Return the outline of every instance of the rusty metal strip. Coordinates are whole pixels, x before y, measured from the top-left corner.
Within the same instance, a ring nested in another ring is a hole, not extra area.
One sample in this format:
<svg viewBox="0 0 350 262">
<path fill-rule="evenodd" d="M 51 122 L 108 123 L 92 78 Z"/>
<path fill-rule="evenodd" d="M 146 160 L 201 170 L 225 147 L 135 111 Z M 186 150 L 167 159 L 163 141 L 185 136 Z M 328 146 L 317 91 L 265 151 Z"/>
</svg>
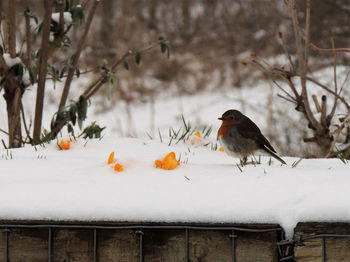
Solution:
<svg viewBox="0 0 350 262">
<path fill-rule="evenodd" d="M 93 233 L 93 262 L 97 262 L 97 230 L 98 229 L 94 228 Z"/>
<path fill-rule="evenodd" d="M 322 261 L 325 262 L 326 262 L 327 258 L 326 260 L 326 238 L 324 235 L 322 238 Z"/>
<path fill-rule="evenodd" d="M 86 225 L 80 225 L 48 224 L 37 224 L 33 225 L 25 224 L 0 224 L 0 228 L 47 228 L 51 227 L 52 228 L 63 228 L 67 229 L 71 228 L 80 229 L 112 229 L 116 230 L 121 229 L 141 229 L 139 230 L 146 229 L 178 229 L 201 230 L 222 230 L 224 231 L 231 230 L 247 232 L 260 233 L 278 231 L 283 230 L 280 227 L 276 228 L 257 229 L 253 229 L 238 227 L 224 227 L 214 226 L 210 227 L 202 226 L 176 226 L 178 225 L 173 226 L 169 225 L 170 226 L 150 226 L 144 225 L 122 226 L 108 226 Z"/>
<path fill-rule="evenodd" d="M 143 262 L 143 238 L 144 232 L 142 230 L 138 230 L 135 232 L 138 236 L 139 234 L 139 262 Z"/>
<path fill-rule="evenodd" d="M 51 262 L 52 260 L 52 229 L 50 226 L 48 229 L 48 262 Z"/>
<path fill-rule="evenodd" d="M 5 262 L 9 262 L 9 255 L 8 242 L 10 241 L 8 241 L 10 230 L 7 228 L 6 228 L 2 231 L 4 232 L 5 244 Z"/>
<path fill-rule="evenodd" d="M 231 230 L 231 234 L 228 236 L 231 238 L 232 248 L 232 262 L 236 262 L 235 247 L 235 238 L 237 238 L 237 235 L 235 235 L 235 230 Z"/>
<path fill-rule="evenodd" d="M 190 262 L 189 251 L 189 229 L 186 228 L 185 231 L 185 246 L 186 258 L 186 262 Z"/>
</svg>

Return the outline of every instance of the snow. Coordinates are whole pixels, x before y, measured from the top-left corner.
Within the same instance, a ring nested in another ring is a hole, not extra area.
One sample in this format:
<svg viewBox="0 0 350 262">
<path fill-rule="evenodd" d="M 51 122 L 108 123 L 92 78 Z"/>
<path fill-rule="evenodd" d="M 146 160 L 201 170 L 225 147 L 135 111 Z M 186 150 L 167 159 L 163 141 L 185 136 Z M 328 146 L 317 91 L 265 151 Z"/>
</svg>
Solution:
<svg viewBox="0 0 350 262">
<path fill-rule="evenodd" d="M 14 65 L 19 64 L 21 63 L 21 59 L 19 57 L 11 58 L 11 57 L 9 53 L 4 53 L 3 56 L 4 59 L 8 67 L 8 68 L 12 68 Z"/>
<path fill-rule="evenodd" d="M 23 74 L 22 79 L 23 84 L 26 86 L 30 85 L 31 83 L 29 71 L 26 69 Z"/>
<path fill-rule="evenodd" d="M 277 143 L 289 146 L 288 155 L 294 150 L 300 155 L 305 146 L 300 137 L 305 135 L 298 130 L 303 124 L 300 118 L 284 101 L 276 97 L 277 91 L 264 81 L 238 89 L 230 86 L 218 89 L 213 78 L 213 88 L 192 96 L 188 95 L 160 94 L 153 105 L 148 101 L 128 104 L 115 97 L 116 102 L 102 96 L 92 98 L 92 105 L 88 110 L 88 116 L 85 126 L 96 120 L 100 126 L 107 126 L 103 140 L 73 141 L 70 150 L 62 151 L 58 149 L 55 141 L 45 147 L 14 149 L 10 152 L 0 149 L 0 219 L 67 220 L 93 221 L 176 222 L 231 223 L 279 223 L 291 238 L 295 225 L 299 222 L 350 222 L 350 210 L 348 202 L 350 192 L 347 187 L 350 182 L 349 167 L 337 159 L 303 159 L 296 167 L 292 166 L 300 158 L 282 157 L 289 164 L 283 167 L 275 160 L 269 166 L 269 157 L 262 157 L 262 164 L 245 166 L 241 171 L 237 166 L 238 160 L 203 145 L 216 142 L 216 133 L 220 123 L 217 119 L 225 111 L 232 108 L 238 109 L 251 118 L 269 139 L 277 152 L 282 153 Z M 170 127 L 176 131 L 183 126 L 181 115 L 200 131 L 204 127 L 212 126 L 212 133 L 204 142 L 194 135 L 185 143 L 169 146 L 168 131 Z M 62 84 L 58 83 L 55 91 L 52 83 L 47 81 L 43 127 L 49 129 L 51 118 L 58 105 L 57 94 L 61 94 Z M 181 157 L 181 166 L 173 170 L 167 171 L 156 168 L 153 162 L 172 151 Z M 28 123 L 33 115 L 36 90 L 34 85 L 25 92 L 23 101 Z M 90 79 L 81 76 L 74 84 L 69 98 L 76 99 L 89 83 Z M 106 164 L 108 156 L 114 150 L 117 159 L 124 167 L 124 171 L 119 173 Z M 0 99 L 0 127 L 6 131 L 6 101 Z M 328 79 L 331 87 L 333 68 L 318 72 L 323 82 Z M 322 95 L 323 91 L 310 85 L 310 94 Z M 8 137 L 0 131 L 0 138 L 6 141 Z M 268 122 L 270 108 L 274 121 Z M 157 82 L 146 79 L 157 88 Z M 164 141 L 160 142 L 158 129 Z M 146 132 L 155 139 L 149 140 Z M 347 72 L 346 67 L 337 70 Z M 124 138 L 131 135 L 138 138 Z"/>
<path fill-rule="evenodd" d="M 298 222 L 319 221 L 350 221 L 350 210 L 348 202 L 350 195 L 348 188 L 350 182 L 349 167 L 337 159 L 305 159 L 293 167 L 298 158 L 284 157 L 288 165 L 283 167 L 275 160 L 269 165 L 269 157 L 261 157 L 261 165 L 250 165 L 242 167 L 242 171 L 236 166 L 238 159 L 228 157 L 225 153 L 211 150 L 203 146 L 192 146 L 182 142 L 172 146 L 149 139 L 120 138 L 115 136 L 109 136 L 101 139 L 72 141 L 70 150 L 60 150 L 54 141 L 45 147 L 14 149 L 10 151 L 1 150 L 0 179 L 0 220 L 57 220 L 155 222 L 249 223 L 279 223 L 286 231 L 288 236 L 292 237 L 293 229 Z M 173 150 L 178 158 L 181 154 L 181 166 L 173 170 L 163 170 L 155 167 L 154 162 Z M 107 163 L 108 155 L 114 150 L 117 159 L 124 167 L 124 172 L 116 172 Z"/>
<path fill-rule="evenodd" d="M 65 12 L 63 13 L 64 23 L 69 25 L 70 24 L 74 21 L 72 19 L 72 14 L 69 12 Z M 56 21 L 54 22 L 59 23 L 60 13 L 58 12 L 54 13 L 52 13 L 51 17 L 53 21 Z"/>
</svg>

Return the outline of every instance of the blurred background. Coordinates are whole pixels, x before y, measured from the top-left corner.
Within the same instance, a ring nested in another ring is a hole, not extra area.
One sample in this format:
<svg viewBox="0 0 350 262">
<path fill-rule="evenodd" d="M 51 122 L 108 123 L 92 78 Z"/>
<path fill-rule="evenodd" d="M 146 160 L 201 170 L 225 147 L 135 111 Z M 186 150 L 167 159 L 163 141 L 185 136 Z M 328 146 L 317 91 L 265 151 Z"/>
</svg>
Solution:
<svg viewBox="0 0 350 262">
<path fill-rule="evenodd" d="M 306 145 L 301 139 L 308 135 L 302 117 L 294 109 L 293 105 L 277 97 L 278 91 L 269 79 L 260 71 L 245 62 L 252 55 L 258 55 L 279 66 L 288 66 L 288 61 L 278 36 L 282 32 L 292 57 L 296 53 L 290 14 L 283 1 L 240 0 L 102 0 L 99 6 L 80 61 L 81 71 L 92 70 L 92 74 L 82 75 L 75 83 L 70 95 L 72 99 L 99 73 L 98 67 L 111 63 L 119 58 L 129 49 L 136 50 L 145 46 L 163 36 L 169 41 L 170 53 L 169 59 L 158 50 L 153 51 L 143 56 L 139 66 L 133 61 L 129 61 L 129 70 L 120 67 L 117 73 L 117 82 L 110 99 L 106 99 L 107 89 L 102 90 L 98 96 L 93 98 L 91 117 L 106 125 L 111 133 L 126 136 L 144 137 L 146 133 L 156 136 L 158 128 L 165 134 L 169 127 L 175 128 L 181 125 L 181 115 L 198 127 L 213 126 L 213 139 L 220 123 L 216 118 L 228 109 L 234 108 L 241 110 L 257 123 L 282 155 L 313 156 L 314 150 L 310 144 Z M 350 0 L 323 0 L 311 2 L 311 14 L 310 41 L 320 47 L 331 48 L 329 33 L 333 33 L 336 47 L 350 47 Z M 333 61 L 332 56 L 316 53 L 310 50 L 309 70 L 326 85 L 332 85 Z M 82 26 L 70 32 L 72 46 L 63 50 L 64 56 L 59 53 L 53 58 L 53 62 L 58 62 L 73 54 Z M 345 54 L 338 58 L 340 83 L 345 78 L 350 57 Z M 297 0 L 297 13 L 302 26 L 305 19 L 305 0 Z M 43 1 L 30 1 L 31 11 L 39 16 L 43 14 Z M 58 96 L 53 93 L 45 103 L 57 104 Z M 17 1 L 19 5 L 25 6 L 25 1 Z M 323 90 L 314 89 L 317 94 Z M 350 92 L 346 84 L 345 92 Z M 38 36 L 36 43 L 41 42 Z"/>
</svg>

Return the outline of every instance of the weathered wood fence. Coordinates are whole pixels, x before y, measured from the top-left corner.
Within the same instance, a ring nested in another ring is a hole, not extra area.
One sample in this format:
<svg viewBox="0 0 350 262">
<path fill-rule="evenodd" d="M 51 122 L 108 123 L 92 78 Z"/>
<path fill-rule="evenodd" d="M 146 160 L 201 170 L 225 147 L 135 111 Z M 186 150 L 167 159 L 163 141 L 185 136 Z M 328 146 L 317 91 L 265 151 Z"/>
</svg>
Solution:
<svg viewBox="0 0 350 262">
<path fill-rule="evenodd" d="M 159 262 L 188 261 L 195 262 L 228 261 L 239 262 L 290 261 L 314 262 L 339 261 L 350 261 L 350 224 L 344 223 L 299 223 L 296 228 L 293 241 L 284 240 L 284 232 L 278 225 L 264 224 L 246 224 L 242 225 L 232 224 L 163 224 L 145 223 L 141 224 L 123 223 L 58 223 L 38 221 L 25 222 L 13 221 L 1 221 L 0 228 L 2 235 L 0 239 L 0 262 L 23 262 L 60 261 L 71 262 L 75 261 L 110 262 L 114 261 L 127 262 L 146 262 L 151 261 Z"/>
</svg>

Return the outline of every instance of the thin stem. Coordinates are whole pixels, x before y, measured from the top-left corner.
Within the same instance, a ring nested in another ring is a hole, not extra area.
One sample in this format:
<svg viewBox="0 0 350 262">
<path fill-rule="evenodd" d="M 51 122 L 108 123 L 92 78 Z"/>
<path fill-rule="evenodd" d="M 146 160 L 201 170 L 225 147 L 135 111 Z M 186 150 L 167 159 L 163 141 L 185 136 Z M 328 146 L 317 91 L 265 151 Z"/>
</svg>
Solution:
<svg viewBox="0 0 350 262">
<path fill-rule="evenodd" d="M 334 91 L 337 95 L 338 91 L 337 84 L 337 54 L 335 51 L 333 55 L 334 59 L 333 63 L 334 83 Z M 333 117 L 334 116 L 337 105 L 337 101 L 338 99 L 336 95 L 334 98 L 334 103 L 331 112 L 329 116 L 330 117 L 329 122 Z M 332 34 L 331 39 L 332 48 L 334 51 L 335 47 L 334 38 Z"/>
<path fill-rule="evenodd" d="M 340 101 L 342 101 L 345 106 L 346 106 L 349 111 L 350 109 L 350 105 L 346 102 L 345 98 L 340 96 L 340 95 L 336 93 L 332 90 L 328 88 L 328 87 L 314 79 L 315 78 L 307 77 L 306 78 L 307 80 L 311 82 L 312 82 L 328 92 L 332 94 L 337 97 Z"/>
<path fill-rule="evenodd" d="M 62 94 L 58 110 L 60 110 L 65 106 L 67 99 L 72 80 L 78 63 L 83 46 L 86 40 L 87 35 L 89 31 L 91 23 L 95 13 L 97 6 L 98 5 L 100 1 L 96 0 L 93 4 L 89 11 L 88 17 L 82 34 L 78 42 L 76 52 L 75 52 L 71 67 L 69 68 L 67 77 L 64 88 Z"/>
<path fill-rule="evenodd" d="M 30 68 L 31 64 L 31 57 L 32 41 L 32 37 L 30 25 L 30 19 L 29 12 L 30 12 L 28 0 L 26 0 L 25 3 L 26 7 L 25 16 L 25 24 L 26 42 L 26 62 L 26 67 L 29 68 Z"/>
<path fill-rule="evenodd" d="M 8 38 L 9 44 L 9 51 L 11 58 L 15 58 L 16 56 L 16 26 L 15 5 L 15 1 L 8 1 L 8 8 L 9 34 L 9 40 Z"/>
<path fill-rule="evenodd" d="M 293 24 L 294 33 L 299 61 L 301 81 L 301 85 L 302 89 L 301 96 L 302 97 L 305 111 L 305 114 L 307 118 L 316 129 L 318 132 L 322 132 L 322 128 L 321 124 L 317 121 L 311 111 L 308 99 L 308 96 L 306 84 L 306 80 L 307 68 L 306 63 L 307 59 L 304 56 L 302 50 L 301 38 L 299 32 L 300 28 L 296 12 L 295 0 L 290 0 L 288 3 L 292 18 Z M 309 36 L 310 35 L 306 34 L 305 38 L 305 43 L 309 43 Z M 308 9 L 310 9 L 310 4 L 307 4 L 307 8 L 307 12 L 311 12 Z M 310 25 L 309 21 L 306 21 L 306 26 Z M 307 49 L 309 45 L 305 44 L 305 49 Z M 305 16 L 309 19 L 310 19 L 310 16 Z M 307 27 L 306 31 L 307 33 L 309 29 Z M 307 51 L 304 52 L 307 54 Z"/>
<path fill-rule="evenodd" d="M 30 131 L 28 127 L 27 126 L 25 116 L 24 109 L 22 101 L 21 102 L 21 111 L 23 124 L 27 135 L 26 140 L 25 138 L 24 142 L 28 139 L 29 139 L 29 143 L 32 144 L 32 139 L 30 135 Z"/>
<path fill-rule="evenodd" d="M 40 141 L 42 120 L 43 108 L 44 98 L 45 84 L 47 71 L 47 67 L 49 48 L 49 40 L 51 20 L 52 10 L 53 4 L 53 0 L 46 0 L 45 13 L 43 25 L 43 29 L 41 45 L 41 53 L 39 63 L 39 73 L 37 91 L 36 105 L 35 109 L 34 128 L 34 133 L 33 135 L 34 143 L 39 143 Z"/>
</svg>

